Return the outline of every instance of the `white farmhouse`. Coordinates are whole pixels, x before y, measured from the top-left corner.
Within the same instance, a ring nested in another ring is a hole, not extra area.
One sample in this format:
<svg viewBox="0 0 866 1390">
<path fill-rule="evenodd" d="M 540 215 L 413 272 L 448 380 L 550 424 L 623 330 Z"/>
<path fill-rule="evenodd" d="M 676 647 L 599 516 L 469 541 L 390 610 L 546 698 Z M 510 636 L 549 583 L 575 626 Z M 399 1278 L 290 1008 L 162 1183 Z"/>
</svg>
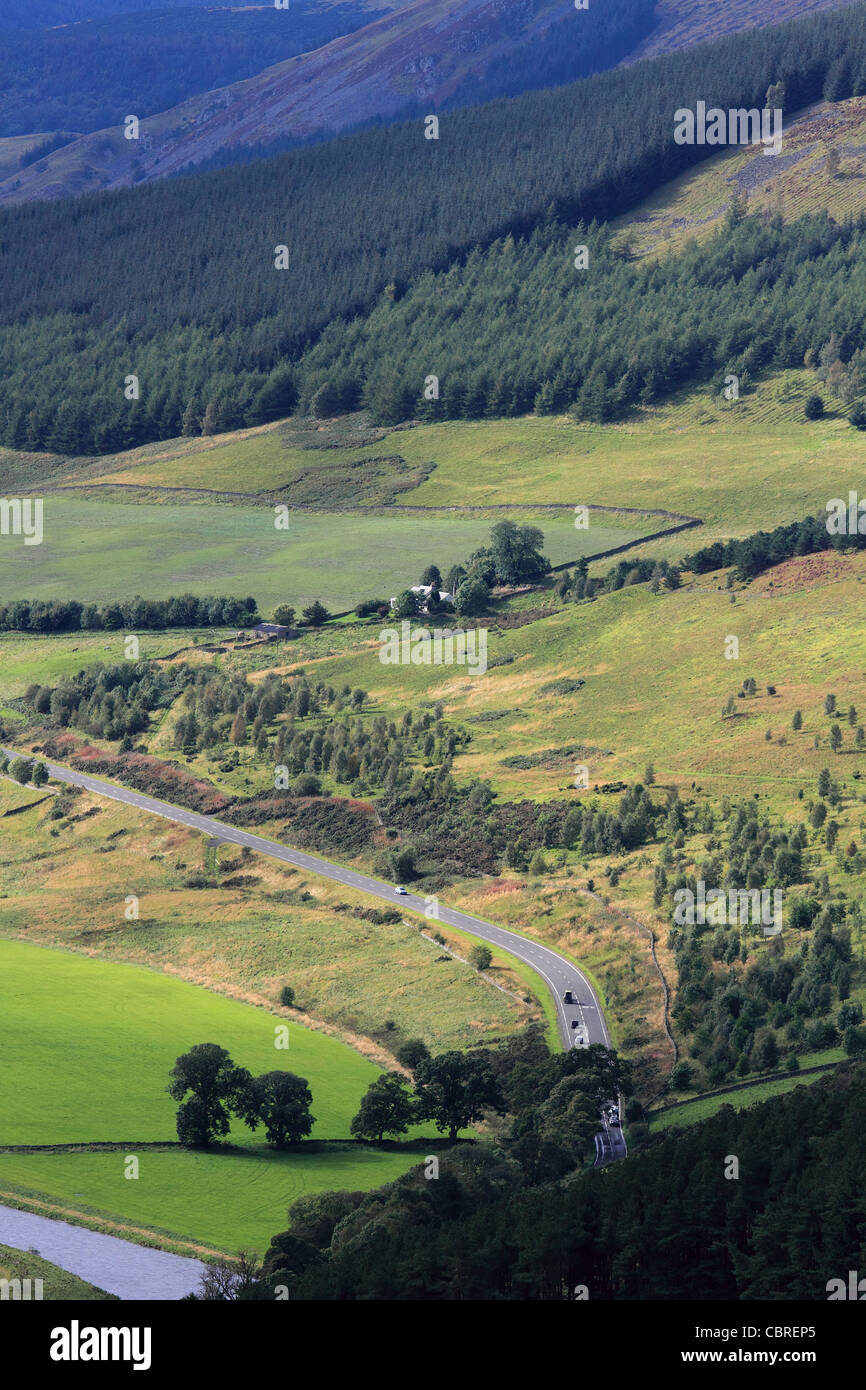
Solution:
<svg viewBox="0 0 866 1390">
<path fill-rule="evenodd" d="M 427 603 L 431 594 L 434 590 L 435 586 L 431 585 L 415 585 L 410 587 L 410 591 L 419 598 L 420 606 L 422 612 L 427 612 Z M 440 600 L 453 603 L 454 596 L 449 592 L 441 589 L 438 591 Z M 398 601 L 396 597 L 390 598 L 390 605 L 392 609 L 396 607 Z"/>
</svg>

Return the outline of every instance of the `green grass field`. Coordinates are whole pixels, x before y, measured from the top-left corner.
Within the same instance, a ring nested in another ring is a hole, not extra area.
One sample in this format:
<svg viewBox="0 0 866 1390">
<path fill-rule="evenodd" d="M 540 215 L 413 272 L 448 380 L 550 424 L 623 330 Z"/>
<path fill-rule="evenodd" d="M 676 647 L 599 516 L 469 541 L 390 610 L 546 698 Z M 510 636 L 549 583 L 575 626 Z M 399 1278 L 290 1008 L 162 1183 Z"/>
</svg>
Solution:
<svg viewBox="0 0 866 1390">
<path fill-rule="evenodd" d="M 416 580 L 427 563 L 436 562 L 443 573 L 487 539 L 491 524 L 514 508 L 515 519 L 541 525 L 552 564 L 560 565 L 628 543 L 667 525 L 646 512 L 659 510 L 701 518 L 703 527 L 646 544 L 646 552 L 675 559 L 717 537 L 746 534 L 823 511 L 827 501 L 859 485 L 866 443 L 832 404 L 822 422 L 804 423 L 803 402 L 814 386 L 814 374 L 803 369 L 768 374 L 734 403 L 703 390 L 683 391 L 659 407 L 636 410 L 628 421 L 610 426 L 579 424 L 563 416 L 439 424 L 373 431 L 352 417 L 323 429 L 328 447 L 309 447 L 312 435 L 297 422 L 201 440 L 174 441 L 93 461 L 2 453 L 2 471 L 19 490 L 45 491 L 44 541 L 41 546 L 7 545 L 0 554 L 0 587 L 19 596 L 50 598 L 65 592 L 91 601 L 140 593 L 159 598 L 178 591 L 253 593 L 268 616 L 279 601 L 302 606 L 318 596 L 335 612 L 351 608 L 364 597 L 389 597 Z M 289 530 L 276 530 L 271 502 L 262 495 L 278 496 L 290 509 Z M 574 508 L 587 503 L 607 510 L 591 513 L 588 530 L 574 528 Z M 216 500 L 207 490 L 249 494 L 251 499 Z"/>
<path fill-rule="evenodd" d="M 837 471 L 849 464 L 852 447 L 861 458 L 865 447 L 842 419 L 829 418 L 816 425 L 802 423 L 802 403 L 813 379 L 810 372 L 794 370 L 772 374 L 735 404 L 696 389 L 684 391 L 659 406 L 640 409 L 627 423 L 596 425 L 575 422 L 565 416 L 448 423 L 401 428 L 355 450 L 298 448 L 290 424 L 266 433 L 242 432 L 215 440 L 170 442 L 157 460 L 140 450 L 103 459 L 102 483 L 121 482 L 142 488 L 165 486 L 255 491 L 288 487 L 284 500 L 291 506 L 291 480 L 332 471 L 335 455 L 366 461 L 397 452 L 412 471 L 428 471 L 423 482 L 397 499 L 404 506 L 463 508 L 506 504 L 658 508 L 703 518 L 709 528 L 733 528 L 731 535 L 797 517 L 839 493 L 825 490 Z M 82 473 L 72 473 L 66 482 L 87 482 Z M 353 505 L 348 492 L 341 505 Z M 691 544 L 688 533 L 677 542 Z M 84 470 L 88 481 L 95 464 Z"/>
<path fill-rule="evenodd" d="M 0 1134 L 5 1145 L 106 1141 L 127 1143 L 125 1150 L 105 1153 L 0 1154 L 0 1189 L 45 1195 L 74 1209 L 233 1249 L 251 1242 L 260 1245 L 285 1224 L 285 1208 L 300 1193 L 341 1187 L 368 1188 L 390 1180 L 419 1160 L 418 1152 L 341 1148 L 279 1155 L 265 1148 L 262 1135 L 236 1123 L 229 1137 L 241 1152 L 200 1154 L 135 1148 L 135 1144 L 174 1139 L 175 1104 L 164 1090 L 176 1056 L 197 1042 L 216 1041 L 253 1073 L 285 1067 L 307 1077 L 314 1096 L 315 1139 L 348 1138 L 349 1122 L 378 1068 L 334 1038 L 289 1022 L 289 1049 L 274 1048 L 276 1016 L 155 972 L 0 939 L 0 1048 L 5 1062 Z M 123 1161 L 127 1152 L 140 1158 L 141 1177 L 125 1179 Z"/>
<path fill-rule="evenodd" d="M 802 369 L 770 373 L 737 402 L 727 402 L 704 389 L 682 391 L 661 405 L 639 409 L 626 422 L 608 425 L 579 424 L 564 416 L 423 425 L 390 431 L 384 438 L 344 453 L 362 461 L 397 452 L 411 471 L 427 470 L 426 479 L 397 499 L 402 506 L 456 509 L 455 521 L 467 507 L 595 504 L 607 508 L 663 509 L 704 519 L 705 529 L 660 543 L 679 555 L 694 547 L 696 536 L 738 535 L 802 517 L 856 484 L 866 445 L 829 401 L 827 418 L 815 424 L 803 422 L 803 402 L 814 386 L 814 374 Z M 337 448 L 314 450 L 284 443 L 279 430 L 221 436 L 221 441 L 171 441 L 157 458 L 143 450 L 102 459 L 101 481 L 135 484 L 151 506 L 154 485 L 258 491 L 286 486 L 291 479 L 333 469 Z M 85 486 L 97 465 L 91 464 L 66 478 Z M 637 517 L 637 532 L 657 529 L 663 522 L 649 524 Z M 424 518 L 406 513 L 403 526 L 423 524 Z M 111 492 L 111 505 L 119 505 L 120 492 Z M 353 505 L 348 492 L 339 504 Z M 291 508 L 291 486 L 283 498 Z M 592 540 L 593 521 L 583 538 Z M 626 515 L 614 519 L 627 527 Z"/>
<path fill-rule="evenodd" d="M 74 814 L 92 813 L 76 821 L 50 821 L 53 798 L 29 811 L 6 817 L 8 809 L 41 801 L 46 792 L 21 789 L 12 780 L 0 779 L 0 862 L 4 889 L 0 901 L 0 931 L 3 935 L 148 967 L 133 974 L 151 982 L 158 970 L 265 1007 L 274 1007 L 284 983 L 293 985 L 298 1007 L 313 1020 L 326 1023 L 364 1056 L 393 1066 L 393 1050 L 409 1037 L 423 1037 L 433 1052 L 506 1037 L 537 1011 L 488 986 L 466 963 L 438 961 L 438 950 L 402 921 L 377 924 L 355 917 L 350 909 L 370 904 L 362 895 L 316 876 L 294 872 L 271 859 L 255 856 L 247 873 L 256 883 L 242 889 L 188 887 L 187 876 L 205 866 L 205 840 L 200 833 L 98 797 L 84 797 Z M 542 994 L 538 981 L 517 976 L 510 957 L 497 955 L 493 976 L 511 990 Z M 124 899 L 129 892 L 139 897 L 139 920 L 124 919 Z M 269 1018 L 253 1010 L 252 1019 Z"/>
<path fill-rule="evenodd" d="M 0 1133 L 5 1144 L 39 1144 L 86 1141 L 173 1140 L 176 1105 L 164 1091 L 177 1055 L 198 1042 L 217 1042 L 253 1074 L 275 1069 L 289 1069 L 307 1077 L 314 1096 L 315 1138 L 348 1138 L 350 1119 L 378 1069 L 336 1039 L 289 1022 L 289 1049 L 275 1049 L 275 1028 L 287 1020 L 145 968 L 102 961 L 0 938 L 0 1046 L 4 1060 L 4 1103 L 0 1118 Z M 248 1146 L 262 1139 L 238 1122 L 232 1129 L 231 1141 Z"/>
<path fill-rule="evenodd" d="M 19 697 L 32 682 L 54 685 L 64 676 L 69 676 L 96 662 L 111 664 L 124 659 L 124 631 L 108 631 L 95 633 L 77 632 L 47 637 L 16 632 L 0 632 L 0 700 Z M 228 630 L 210 629 L 144 632 L 140 634 L 141 659 L 160 658 L 197 641 L 201 643 L 217 643 Z M 4 717 L 15 717 L 15 711 L 10 711 Z"/>
<path fill-rule="evenodd" d="M 392 1181 L 424 1158 L 423 1145 L 397 1152 L 355 1146 L 320 1152 L 278 1155 L 262 1149 L 229 1154 L 182 1151 L 140 1151 L 138 1180 L 124 1178 L 124 1159 L 135 1150 L 104 1153 L 0 1154 L 0 1201 L 7 1192 L 26 1200 L 27 1194 L 37 1194 L 65 1211 L 78 1214 L 88 1224 L 99 1225 L 99 1218 L 127 1223 L 126 1238 L 152 1234 L 198 1242 L 232 1253 L 245 1247 L 263 1255 L 272 1236 L 287 1227 L 287 1207 L 301 1195 L 328 1190 L 369 1190 Z"/>
<path fill-rule="evenodd" d="M 492 519 L 469 515 L 373 514 L 291 512 L 289 530 L 276 530 L 273 510 L 269 506 L 189 505 L 84 500 L 57 492 L 45 499 L 44 541 L 40 546 L 5 545 L 0 553 L 0 586 L 5 594 L 47 599 L 63 594 L 94 602 L 140 594 L 155 598 L 180 593 L 254 595 L 267 617 L 280 601 L 303 605 L 317 598 L 339 612 L 371 596 L 388 598 L 417 581 L 424 567 L 435 559 L 443 572 L 487 541 Z M 575 530 L 573 514 L 543 518 L 546 551 L 554 565 L 631 541 L 653 528 L 642 517 L 619 527 L 614 519 L 586 530 Z"/>
<path fill-rule="evenodd" d="M 842 710 L 865 703 L 859 619 L 866 582 L 866 558 L 859 556 L 796 559 L 731 597 L 714 575 L 672 594 L 634 585 L 589 604 L 553 607 L 550 616 L 516 630 L 489 636 L 488 663 L 509 655 L 513 660 L 474 677 L 457 667 L 381 665 L 375 639 L 359 652 L 341 652 L 304 666 L 318 678 L 360 685 L 389 715 L 420 699 L 443 700 L 450 718 L 466 723 L 489 711 L 504 712 L 501 719 L 471 723 L 473 740 L 454 760 L 459 778 L 488 777 L 503 795 L 543 796 L 572 788 L 574 764 L 587 764 L 591 783 L 640 778 L 651 760 L 661 781 L 697 778 L 722 794 L 787 784 L 794 794 L 828 762 L 829 720 L 822 714 L 823 694 L 832 689 Z M 854 752 L 850 731 L 843 751 L 834 760 L 834 775 L 848 779 L 855 770 L 866 771 L 866 756 Z M 721 707 L 749 675 L 757 680 L 759 695 L 737 705 L 737 718 L 722 720 Z M 541 692 L 558 677 L 583 677 L 585 687 L 567 695 Z M 527 769 L 507 765 L 515 755 L 534 756 L 547 749 L 550 755 Z M 726 637 L 737 636 L 740 656 L 726 659 Z M 803 730 L 794 735 L 790 721 L 796 708 L 803 709 Z"/>
<path fill-rule="evenodd" d="M 653 1132 L 666 1131 L 681 1128 L 711 1117 L 726 1103 L 737 1110 L 748 1108 L 769 1099 L 789 1092 L 798 1086 L 811 1084 L 827 1073 L 818 1072 L 807 1075 L 793 1075 L 717 1096 L 709 1096 L 660 1113 L 651 1117 L 651 1128 Z"/>
</svg>

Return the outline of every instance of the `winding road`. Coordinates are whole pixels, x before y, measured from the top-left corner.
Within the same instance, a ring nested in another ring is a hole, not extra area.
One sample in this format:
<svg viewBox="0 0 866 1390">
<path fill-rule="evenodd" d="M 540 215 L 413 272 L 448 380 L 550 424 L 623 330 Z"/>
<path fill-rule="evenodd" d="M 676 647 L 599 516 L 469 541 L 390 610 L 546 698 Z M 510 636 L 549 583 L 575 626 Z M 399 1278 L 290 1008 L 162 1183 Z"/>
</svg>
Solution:
<svg viewBox="0 0 866 1390">
<path fill-rule="evenodd" d="M 202 832 L 210 837 L 243 847 L 329 879 L 396 906 L 405 907 L 470 934 L 503 949 L 531 968 L 543 981 L 554 999 L 560 1036 L 565 1048 L 598 1043 L 610 1048 L 610 1038 L 599 999 L 589 979 L 576 965 L 543 944 L 467 913 L 445 907 L 442 903 L 408 892 L 398 895 L 394 885 L 247 831 L 97 777 L 45 761 L 51 778 L 115 800 Z M 595 1137 L 598 1167 L 627 1156 L 627 1149 L 619 1123 L 611 1124 L 605 1119 L 603 1130 Z M 28 755 L 4 748 L 9 759 Z M 574 1002 L 566 1003 L 564 997 L 569 991 Z"/>
</svg>

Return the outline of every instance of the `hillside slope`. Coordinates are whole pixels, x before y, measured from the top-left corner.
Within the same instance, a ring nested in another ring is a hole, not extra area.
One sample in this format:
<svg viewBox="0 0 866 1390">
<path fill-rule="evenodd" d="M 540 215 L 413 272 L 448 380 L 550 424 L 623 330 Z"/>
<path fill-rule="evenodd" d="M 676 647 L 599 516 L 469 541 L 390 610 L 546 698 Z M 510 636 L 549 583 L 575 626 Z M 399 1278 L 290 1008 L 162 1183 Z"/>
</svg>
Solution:
<svg viewBox="0 0 866 1390">
<path fill-rule="evenodd" d="M 427 113 L 536 87 L 560 84 L 616 64 L 667 53 L 725 35 L 847 5 L 850 0 L 740 0 L 719 7 L 717 0 L 609 0 L 604 8 L 577 12 L 569 0 L 420 0 L 396 10 L 392 0 L 382 0 L 375 21 L 310 51 L 266 68 L 254 76 L 200 94 L 156 114 L 145 123 L 142 143 L 126 141 L 117 126 L 95 131 L 46 156 L 38 165 L 0 179 L 0 202 L 52 198 L 158 178 L 197 166 L 242 160 L 331 133 L 416 112 Z M 84 122 L 51 120 L 52 104 L 39 129 L 89 129 Z"/>
<path fill-rule="evenodd" d="M 420 110 L 436 110 L 462 90 L 461 103 L 486 98 L 480 82 L 489 66 L 507 60 L 524 74 L 518 86 L 545 85 L 547 73 L 561 83 L 605 67 L 628 50 L 652 23 L 653 0 L 613 0 L 599 13 L 576 12 L 570 0 L 444 0 L 414 0 L 410 4 L 315 50 L 267 68 L 255 77 L 196 96 L 143 122 L 141 141 L 127 140 L 119 126 L 88 134 L 0 185 L 0 202 L 50 198 L 163 177 L 243 146 L 251 150 L 281 137 L 298 143 L 323 132 L 334 132 Z"/>
<path fill-rule="evenodd" d="M 71 196 L 96 189 L 122 187 L 194 168 L 243 161 L 347 129 L 570 81 L 608 67 L 689 47 L 714 38 L 848 5 L 852 0 L 737 0 L 720 7 L 716 0 L 607 0 L 607 5 L 576 12 L 572 0 L 444 0 L 417 0 L 399 9 L 389 0 L 366 6 L 380 17 L 356 30 L 354 19 L 343 37 L 269 67 L 253 76 L 201 93 L 148 118 L 140 142 L 126 140 L 118 125 L 93 131 L 92 123 L 59 118 L 63 90 L 46 105 L 38 130 L 51 133 L 59 127 L 87 132 L 23 171 L 8 172 L 0 180 L 0 203 Z M 324 5 L 323 27 L 338 6 Z M 19 123 L 10 134 L 30 133 Z M 146 9 L 146 0 L 135 0 L 134 9 Z"/>
<path fill-rule="evenodd" d="M 764 158 L 762 152 L 750 148 L 727 150 L 664 186 L 615 223 L 615 246 L 628 247 L 633 256 L 651 256 L 682 247 L 690 237 L 703 242 L 717 230 L 736 197 L 749 211 L 782 216 L 786 221 L 825 211 L 838 222 L 866 213 L 866 97 L 859 96 L 836 102 L 824 101 L 813 105 L 786 126 L 781 158 Z"/>
<path fill-rule="evenodd" d="M 850 5 L 851 0 L 727 0 L 723 5 L 717 0 L 658 0 L 655 23 L 652 31 L 629 56 L 627 61 L 632 62 L 743 30 L 776 24 L 808 14 Z"/>
<path fill-rule="evenodd" d="M 267 64 L 283 62 L 358 29 L 393 7 L 386 1 L 374 12 L 356 0 L 324 7 L 316 0 L 293 0 L 290 21 L 285 11 L 261 4 L 240 9 L 177 9 L 110 15 L 102 19 L 43 30 L 26 30 L 4 35 L 0 51 L 0 136 L 22 136 L 37 132 L 76 132 L 80 135 L 123 122 L 130 111 L 141 117 L 157 114 L 197 93 L 254 76 Z"/>
<path fill-rule="evenodd" d="M 3 0 L 0 16 L 0 32 L 33 31 L 109 17 L 158 11 L 236 9 L 233 0 Z M 394 8 L 395 0 L 387 0 L 374 4 L 367 0 L 361 0 L 362 7 L 370 9 Z M 326 11 L 342 0 L 318 0 L 317 9 Z"/>
<path fill-rule="evenodd" d="M 317 414 L 337 414 L 354 408 L 361 389 L 380 424 L 404 419 L 429 372 L 472 397 L 442 400 L 447 415 L 524 413 L 545 386 L 539 409 L 556 409 L 585 394 L 586 418 L 600 418 L 647 390 L 650 400 L 711 369 L 799 364 L 808 346 L 820 348 L 839 323 L 789 322 L 799 342 L 778 339 L 783 320 L 791 321 L 791 295 L 774 294 L 782 315 L 764 342 L 765 301 L 741 277 L 771 249 L 768 239 L 744 233 L 736 268 L 723 248 L 718 265 L 670 267 L 643 312 L 644 332 L 627 305 L 620 338 L 610 313 L 635 268 L 600 253 L 589 275 L 575 275 L 570 225 L 615 217 L 714 152 L 710 147 L 676 145 L 670 115 L 684 100 L 704 93 L 723 106 L 754 104 L 764 98 L 769 80 L 782 73 L 790 109 L 819 101 L 830 80 L 848 87 L 838 97 L 866 89 L 866 5 L 859 6 L 729 38 L 559 87 L 448 114 L 440 141 L 426 141 L 422 120 L 357 133 L 251 165 L 80 200 L 73 220 L 64 202 L 8 208 L 0 221 L 6 275 L 0 283 L 0 397 L 3 441 L 13 448 L 74 454 L 108 452 L 155 439 L 270 422 L 317 396 Z M 718 274 L 748 319 L 730 336 L 718 293 L 708 300 L 715 327 L 688 319 L 695 278 Z M 444 337 L 402 340 L 393 330 L 406 313 L 409 293 L 441 322 Z M 501 238 L 510 299 L 503 307 L 520 328 L 516 338 L 497 331 L 493 310 L 504 289 L 493 258 L 479 253 Z M 511 292 L 527 255 L 542 278 L 527 313 Z M 416 278 L 452 266 L 455 300 L 444 320 L 435 284 Z M 807 258 L 824 257 L 843 232 L 822 226 L 816 243 L 803 242 Z M 468 336 L 470 321 L 487 310 L 482 333 L 494 350 L 479 362 L 480 338 Z M 356 322 L 362 313 L 387 336 L 387 351 L 373 358 L 374 336 Z M 576 314 L 593 360 L 576 360 L 571 324 Z M 857 265 L 827 260 L 826 273 L 856 278 Z M 846 310 L 857 342 L 861 327 L 856 295 Z M 470 292 L 471 274 L 482 272 L 486 297 Z M 291 368 L 319 337 L 315 353 L 307 352 L 300 382 Z M 125 377 L 137 378 L 139 394 L 124 396 Z M 803 280 L 803 307 L 817 292 Z M 649 320 L 667 315 L 661 337 Z M 516 374 L 507 370 L 515 349 L 520 355 Z M 494 380 L 476 381 L 478 367 Z"/>
</svg>

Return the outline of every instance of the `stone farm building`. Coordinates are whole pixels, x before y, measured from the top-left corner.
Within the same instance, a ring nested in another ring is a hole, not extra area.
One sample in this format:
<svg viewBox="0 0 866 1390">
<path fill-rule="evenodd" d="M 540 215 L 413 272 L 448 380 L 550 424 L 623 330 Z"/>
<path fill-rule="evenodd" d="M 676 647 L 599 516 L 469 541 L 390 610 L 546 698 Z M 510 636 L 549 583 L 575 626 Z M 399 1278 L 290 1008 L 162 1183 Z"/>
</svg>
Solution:
<svg viewBox="0 0 866 1390">
<path fill-rule="evenodd" d="M 255 639 L 260 640 L 286 640 L 295 638 L 299 635 L 295 629 L 277 623 L 260 623 L 248 630 L 241 630 L 237 632 L 237 640 Z"/>
</svg>

